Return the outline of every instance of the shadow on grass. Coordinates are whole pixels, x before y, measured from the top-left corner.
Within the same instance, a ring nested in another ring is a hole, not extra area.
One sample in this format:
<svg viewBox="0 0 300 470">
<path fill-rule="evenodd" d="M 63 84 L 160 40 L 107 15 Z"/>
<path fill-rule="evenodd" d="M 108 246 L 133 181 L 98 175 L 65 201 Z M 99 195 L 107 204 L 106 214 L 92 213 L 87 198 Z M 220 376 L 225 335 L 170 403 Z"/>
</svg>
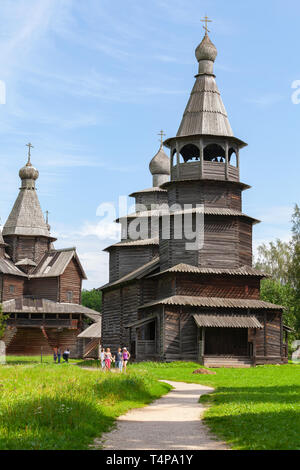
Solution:
<svg viewBox="0 0 300 470">
<path fill-rule="evenodd" d="M 265 411 L 241 412 L 237 414 L 223 414 L 221 413 L 217 416 L 206 414 L 205 419 L 205 424 L 207 424 L 213 433 L 223 438 L 237 449 L 260 450 L 300 450 L 300 439 L 299 435 L 300 423 L 300 413 L 293 410 L 274 410 L 274 412 L 267 411 L 267 407 Z"/>
<path fill-rule="evenodd" d="M 114 417 L 105 413 L 105 410 L 95 404 L 86 402 L 84 400 L 45 398 L 30 400 L 20 400 L 12 406 L 10 406 L 2 411 L 0 427 L 0 450 L 25 449 L 85 449 L 95 437 L 103 432 L 109 430 L 114 421 Z"/>
<path fill-rule="evenodd" d="M 208 398 L 202 397 L 200 401 L 212 400 L 216 403 L 267 403 L 294 403 L 292 404 L 300 403 L 300 385 L 279 385 L 277 386 L 245 387 L 218 387 L 216 392 L 212 395 L 209 395 Z"/>
</svg>

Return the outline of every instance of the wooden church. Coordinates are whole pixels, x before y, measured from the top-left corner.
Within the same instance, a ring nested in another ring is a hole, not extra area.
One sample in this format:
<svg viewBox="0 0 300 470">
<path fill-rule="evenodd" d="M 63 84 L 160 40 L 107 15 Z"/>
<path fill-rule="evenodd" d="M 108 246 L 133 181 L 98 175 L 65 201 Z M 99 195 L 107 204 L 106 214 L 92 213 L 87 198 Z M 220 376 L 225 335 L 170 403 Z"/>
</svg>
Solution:
<svg viewBox="0 0 300 470">
<path fill-rule="evenodd" d="M 122 225 L 122 240 L 106 249 L 110 256 L 109 283 L 101 288 L 103 293 L 102 332 L 103 345 L 114 349 L 126 345 L 137 360 L 195 360 L 207 366 L 249 366 L 259 364 L 287 362 L 287 330 L 282 323 L 282 307 L 260 300 L 260 281 L 265 275 L 252 267 L 252 227 L 259 221 L 242 212 L 242 193 L 250 187 L 240 180 L 240 150 L 247 145 L 234 136 L 216 83 L 213 67 L 218 52 L 207 33 L 195 51 L 199 66 L 194 85 L 176 136 L 165 140 L 149 165 L 153 177 L 153 187 L 131 193 L 136 202 L 136 212 L 118 220 Z M 176 221 L 179 215 L 190 215 L 195 227 L 198 210 L 203 212 L 203 243 L 196 250 L 187 249 L 187 237 L 176 237 Z M 169 237 L 164 237 L 162 212 L 152 209 L 159 204 L 184 208 L 170 213 Z M 132 224 L 143 226 L 146 234 L 138 239 L 129 235 Z M 170 159 L 164 151 L 163 145 L 170 150 Z M 184 210 L 186 204 L 191 208 Z"/>
<path fill-rule="evenodd" d="M 4 338 L 7 354 L 16 355 L 28 355 L 51 354 L 54 347 L 69 348 L 72 357 L 83 356 L 83 342 L 76 338 L 83 328 L 83 318 L 87 317 L 94 321 L 99 320 L 99 313 L 80 305 L 81 297 L 82 281 L 86 276 L 76 252 L 75 248 L 56 250 L 52 244 L 56 239 L 51 236 L 49 222 L 45 221 L 36 192 L 36 181 L 39 175 L 38 170 L 31 165 L 30 157 L 31 143 L 29 147 L 28 162 L 19 172 L 21 183 L 20 191 L 12 210 L 0 234 L 0 300 L 4 313 L 9 315 Z"/>
</svg>

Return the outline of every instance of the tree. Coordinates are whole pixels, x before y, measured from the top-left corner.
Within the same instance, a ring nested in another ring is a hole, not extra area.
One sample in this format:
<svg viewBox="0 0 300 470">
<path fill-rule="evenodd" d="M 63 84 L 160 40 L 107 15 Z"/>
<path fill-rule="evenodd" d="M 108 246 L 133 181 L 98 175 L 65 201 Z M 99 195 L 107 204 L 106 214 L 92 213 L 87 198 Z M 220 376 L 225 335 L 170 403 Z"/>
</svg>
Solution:
<svg viewBox="0 0 300 470">
<path fill-rule="evenodd" d="M 289 283 L 285 284 L 281 284 L 278 280 L 270 279 L 264 279 L 261 284 L 261 299 L 285 307 L 283 311 L 283 320 L 284 324 L 294 329 L 295 329 L 296 325 L 296 310 L 295 295 L 295 291 Z"/>
<path fill-rule="evenodd" d="M 6 329 L 6 320 L 8 319 L 9 315 L 5 315 L 3 312 L 2 306 L 0 303 L 0 339 L 2 338 Z"/>
<path fill-rule="evenodd" d="M 283 317 L 285 324 L 293 328 L 298 332 L 300 328 L 300 208 L 296 204 L 292 218 L 292 238 L 290 242 L 284 242 L 278 239 L 274 242 L 267 244 L 263 244 L 258 247 L 258 258 L 256 262 L 255 267 L 271 275 L 272 279 L 263 280 L 261 284 L 261 295 L 262 299 L 285 307 Z"/>
<path fill-rule="evenodd" d="M 83 289 L 82 294 L 82 305 L 89 308 L 99 312 L 101 312 L 102 302 L 102 292 L 96 289 L 88 290 Z"/>
<path fill-rule="evenodd" d="M 292 219 L 292 249 L 293 247 L 292 260 L 289 269 L 289 277 L 292 285 L 295 291 L 295 314 L 297 321 L 296 327 L 300 330 L 300 208 L 296 203 Z"/>
<path fill-rule="evenodd" d="M 256 263 L 256 268 L 261 270 L 269 274 L 276 280 L 284 284 L 289 282 L 290 278 L 290 272 L 293 256 L 293 247 L 291 242 L 283 242 L 278 239 L 274 242 L 270 242 L 267 246 L 267 244 L 263 244 L 259 246 L 257 250 L 258 256 Z"/>
</svg>

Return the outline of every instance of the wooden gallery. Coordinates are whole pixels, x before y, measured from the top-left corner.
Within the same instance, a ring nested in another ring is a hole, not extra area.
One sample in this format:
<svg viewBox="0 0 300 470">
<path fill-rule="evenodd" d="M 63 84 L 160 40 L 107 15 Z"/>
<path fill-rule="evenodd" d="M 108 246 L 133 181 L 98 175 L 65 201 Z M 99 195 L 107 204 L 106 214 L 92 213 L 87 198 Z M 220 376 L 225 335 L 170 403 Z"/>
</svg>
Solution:
<svg viewBox="0 0 300 470">
<path fill-rule="evenodd" d="M 240 150 L 247 145 L 234 136 L 215 79 L 213 67 L 218 52 L 206 32 L 201 44 L 195 49 L 199 67 L 195 83 L 176 136 L 165 140 L 150 163 L 150 170 L 153 176 L 153 187 L 131 193 L 136 202 L 136 212 L 118 220 L 122 225 L 122 240 L 106 249 L 110 257 L 109 283 L 103 286 L 102 335 L 103 346 L 109 346 L 114 350 L 119 346 L 128 346 L 137 360 L 196 360 L 207 366 L 230 365 L 249 366 L 259 364 L 287 362 L 287 330 L 282 321 L 282 307 L 260 300 L 260 282 L 265 274 L 252 267 L 252 228 L 258 221 L 242 212 L 242 193 L 250 187 L 240 180 Z M 203 217 L 203 244 L 196 249 L 188 249 L 189 236 L 176 236 L 176 222 L 181 215 L 184 223 L 188 212 L 194 228 L 199 211 Z M 170 210 L 169 236 L 165 237 L 161 212 L 154 209 L 160 203 L 179 210 Z M 152 223 L 144 236 L 139 239 L 131 236 L 130 226 L 145 226 L 156 217 L 157 224 Z M 170 159 L 164 151 L 163 145 L 170 150 Z"/>
<path fill-rule="evenodd" d="M 84 354 L 85 340 L 76 338 L 83 328 L 83 318 L 87 317 L 94 321 L 99 321 L 99 313 L 80 305 L 81 299 L 82 280 L 87 278 L 74 248 L 57 250 L 52 246 L 55 239 L 51 236 L 49 224 L 44 218 L 37 195 L 35 186 L 39 173 L 32 165 L 30 159 L 31 143 L 29 145 L 28 163 L 20 170 L 21 186 L 17 199 L 0 235 L 0 300 L 4 313 L 9 315 L 8 324 L 4 336 L 7 354 L 16 355 L 26 355 L 51 354 L 54 347 L 69 348 L 72 357 L 78 357 Z"/>
</svg>

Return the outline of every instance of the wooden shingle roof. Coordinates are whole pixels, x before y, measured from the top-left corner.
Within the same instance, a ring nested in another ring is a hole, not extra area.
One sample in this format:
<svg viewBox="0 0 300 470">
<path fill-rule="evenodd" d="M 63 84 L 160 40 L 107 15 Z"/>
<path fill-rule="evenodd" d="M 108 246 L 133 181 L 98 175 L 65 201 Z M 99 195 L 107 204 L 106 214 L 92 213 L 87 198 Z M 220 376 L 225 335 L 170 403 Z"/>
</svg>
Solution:
<svg viewBox="0 0 300 470">
<path fill-rule="evenodd" d="M 12 235 L 41 236 L 50 237 L 49 228 L 45 221 L 35 188 L 34 189 L 21 188 L 12 210 L 3 228 L 3 236 Z"/>
<path fill-rule="evenodd" d="M 78 335 L 78 338 L 101 338 L 102 330 L 102 323 L 101 318 L 100 316 L 99 320 L 91 325 Z"/>
<path fill-rule="evenodd" d="M 198 327 L 209 327 L 232 328 L 258 328 L 260 329 L 264 327 L 254 315 L 237 315 L 233 314 L 227 315 L 198 314 L 194 314 L 193 317 Z"/>
<path fill-rule="evenodd" d="M 29 277 L 33 278 L 56 277 L 62 275 L 70 262 L 73 258 L 75 259 L 81 272 L 83 279 L 86 279 L 86 275 L 81 264 L 76 252 L 76 248 L 72 248 L 57 250 L 52 250 L 46 253 L 45 254 L 37 266 L 32 272 Z"/>
<path fill-rule="evenodd" d="M 168 208 L 160 208 L 162 209 L 144 211 L 132 213 L 126 216 L 118 218 L 115 222 L 118 222 L 123 219 L 131 219 L 145 217 L 150 217 L 173 216 L 189 214 L 199 214 L 221 216 L 234 216 L 246 218 L 250 220 L 255 224 L 260 222 L 260 220 L 251 217 L 239 211 L 233 209 L 225 208 L 204 207 L 204 208 L 199 207 L 197 208 L 187 209 L 176 211 L 169 211 Z"/>
<path fill-rule="evenodd" d="M 97 319 L 100 315 L 98 312 L 78 304 L 68 303 L 60 303 L 52 301 L 48 299 L 32 297 L 33 296 L 23 296 L 15 299 L 9 300 L 2 303 L 4 313 L 38 313 L 59 314 L 63 314 L 80 313 L 90 317 L 90 315 L 97 315 Z"/>
<path fill-rule="evenodd" d="M 245 265 L 241 267 L 235 268 L 216 268 L 198 267 L 183 263 L 174 266 L 168 269 L 162 271 L 158 273 L 152 275 L 151 277 L 158 276 L 167 273 L 178 273 L 201 274 L 223 275 L 240 276 L 248 276 L 269 277 L 269 275 L 250 266 Z"/>
<path fill-rule="evenodd" d="M 13 262 L 10 259 L 6 258 L 0 258 L 0 273 L 5 274 L 17 276 L 26 277 L 27 279 L 27 275 L 15 266 Z"/>
<path fill-rule="evenodd" d="M 99 288 L 98 290 L 101 290 L 117 286 L 136 279 L 140 279 L 147 276 L 149 274 L 159 267 L 159 257 L 155 257 L 151 261 L 129 273 L 117 280 L 110 283 L 108 283 Z"/>
<path fill-rule="evenodd" d="M 157 238 L 153 238 L 151 239 L 146 239 L 130 240 L 126 240 L 116 243 L 105 248 L 103 251 L 108 251 L 113 248 L 118 247 L 133 247 L 142 246 L 159 245 L 159 239 Z"/>
<path fill-rule="evenodd" d="M 242 309 L 258 309 L 279 310 L 284 309 L 284 307 L 260 300 L 249 299 L 245 299 L 210 297 L 187 296 L 179 295 L 169 297 L 153 301 L 143 305 L 139 309 L 152 307 L 156 305 L 185 306 L 196 307 L 219 308 Z"/>
</svg>

